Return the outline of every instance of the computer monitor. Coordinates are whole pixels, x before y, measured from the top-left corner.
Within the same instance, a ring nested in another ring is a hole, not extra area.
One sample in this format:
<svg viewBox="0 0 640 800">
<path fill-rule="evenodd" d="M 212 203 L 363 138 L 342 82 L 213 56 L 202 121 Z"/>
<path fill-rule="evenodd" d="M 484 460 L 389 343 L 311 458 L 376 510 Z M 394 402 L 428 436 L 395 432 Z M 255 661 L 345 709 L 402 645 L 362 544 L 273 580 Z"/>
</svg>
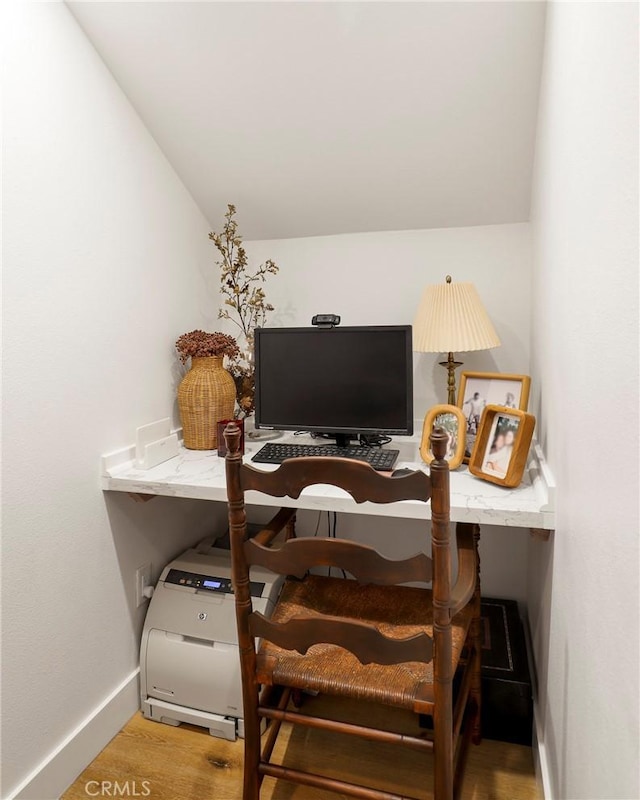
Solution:
<svg viewBox="0 0 640 800">
<path fill-rule="evenodd" d="M 258 328 L 255 332 L 256 427 L 284 430 L 302 430 L 327 434 L 335 438 L 340 446 L 346 445 L 351 437 L 359 435 L 412 435 L 413 429 L 412 329 L 410 325 L 318 328 Z"/>
</svg>

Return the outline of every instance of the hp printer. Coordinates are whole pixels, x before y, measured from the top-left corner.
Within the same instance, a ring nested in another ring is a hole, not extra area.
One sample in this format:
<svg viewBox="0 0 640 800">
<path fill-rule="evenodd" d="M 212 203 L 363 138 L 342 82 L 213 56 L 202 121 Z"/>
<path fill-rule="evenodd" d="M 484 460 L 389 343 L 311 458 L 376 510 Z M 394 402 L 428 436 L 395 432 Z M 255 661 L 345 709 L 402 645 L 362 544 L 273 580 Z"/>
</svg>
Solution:
<svg viewBox="0 0 640 800">
<path fill-rule="evenodd" d="M 141 686 L 141 705 L 144 717 L 176 726 L 183 722 L 207 727 L 212 735 L 232 740 L 244 734 L 239 654 L 237 640 L 234 597 L 231 582 L 230 551 L 213 547 L 214 540 L 210 538 L 187 550 L 164 568 L 150 603 L 142 634 L 140 662 Z M 254 567 L 251 571 L 251 591 L 254 609 L 270 617 L 281 586 L 281 578 L 265 569 Z"/>
</svg>

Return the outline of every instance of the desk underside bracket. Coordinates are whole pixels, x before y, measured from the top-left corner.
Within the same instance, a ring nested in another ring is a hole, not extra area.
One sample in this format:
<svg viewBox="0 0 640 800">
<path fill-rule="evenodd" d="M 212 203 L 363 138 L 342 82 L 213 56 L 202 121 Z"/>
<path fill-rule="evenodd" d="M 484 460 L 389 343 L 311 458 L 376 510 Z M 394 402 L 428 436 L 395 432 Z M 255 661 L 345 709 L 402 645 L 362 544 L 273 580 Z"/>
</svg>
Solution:
<svg viewBox="0 0 640 800">
<path fill-rule="evenodd" d="M 545 542 L 549 541 L 551 534 L 555 532 L 548 529 L 534 528 L 530 528 L 529 531 L 531 537 L 536 540 Z"/>
<path fill-rule="evenodd" d="M 138 503 L 145 503 L 149 501 L 154 499 L 157 495 L 131 492 L 127 492 L 128 496 L 133 500 Z"/>
</svg>

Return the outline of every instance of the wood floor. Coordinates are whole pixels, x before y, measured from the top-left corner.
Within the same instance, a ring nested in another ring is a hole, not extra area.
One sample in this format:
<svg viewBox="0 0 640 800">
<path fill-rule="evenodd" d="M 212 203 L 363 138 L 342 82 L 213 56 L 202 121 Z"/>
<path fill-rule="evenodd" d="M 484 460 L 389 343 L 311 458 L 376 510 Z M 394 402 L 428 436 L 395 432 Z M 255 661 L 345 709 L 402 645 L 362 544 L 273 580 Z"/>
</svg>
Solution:
<svg viewBox="0 0 640 800">
<path fill-rule="evenodd" d="M 125 782 L 128 796 L 146 797 L 157 800 L 241 800 L 243 741 L 230 742 L 210 736 L 206 730 L 185 725 L 177 728 L 147 720 L 138 712 L 62 796 L 62 800 L 80 800 L 96 794 L 99 784 L 104 781 L 118 782 L 118 787 L 109 787 L 112 797 L 116 788 L 122 793 Z M 398 746 L 377 744 L 320 731 L 283 726 L 274 755 L 276 762 L 314 764 L 315 771 L 348 780 L 360 780 L 373 786 L 426 799 L 432 797 L 431 757 Z M 486 740 L 479 746 L 470 748 L 466 775 L 462 796 L 463 800 L 540 800 L 535 780 L 531 749 L 523 746 Z M 345 796 L 266 778 L 261 796 L 266 800 L 334 800 Z M 398 720 L 397 729 L 408 729 L 404 718 Z"/>
</svg>

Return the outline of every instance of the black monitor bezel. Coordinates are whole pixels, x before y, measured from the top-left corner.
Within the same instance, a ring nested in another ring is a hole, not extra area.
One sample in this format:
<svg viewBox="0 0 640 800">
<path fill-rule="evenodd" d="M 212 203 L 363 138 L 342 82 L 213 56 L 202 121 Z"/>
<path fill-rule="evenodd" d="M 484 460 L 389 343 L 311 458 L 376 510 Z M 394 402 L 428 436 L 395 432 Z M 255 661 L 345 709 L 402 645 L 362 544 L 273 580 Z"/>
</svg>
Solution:
<svg viewBox="0 0 640 800">
<path fill-rule="evenodd" d="M 412 325 L 366 325 L 364 326 L 343 326 L 332 328 L 321 328 L 304 326 L 288 327 L 274 327 L 256 328 L 254 332 L 255 396 L 255 428 L 290 431 L 304 430 L 312 433 L 337 434 L 346 434 L 351 436 L 368 435 L 412 436 L 414 431 L 413 408 L 413 368 Z M 405 420 L 406 418 L 406 427 L 400 428 L 365 427 L 333 427 L 329 431 L 326 426 L 316 425 L 288 425 L 280 423 L 274 425 L 268 422 L 260 422 L 260 376 L 259 371 L 261 339 L 263 335 L 268 335 L 272 332 L 287 333 L 305 332 L 320 336 L 330 336 L 335 332 L 341 333 L 345 331 L 362 332 L 393 331 L 405 333 L 405 356 L 407 367 Z"/>
</svg>

